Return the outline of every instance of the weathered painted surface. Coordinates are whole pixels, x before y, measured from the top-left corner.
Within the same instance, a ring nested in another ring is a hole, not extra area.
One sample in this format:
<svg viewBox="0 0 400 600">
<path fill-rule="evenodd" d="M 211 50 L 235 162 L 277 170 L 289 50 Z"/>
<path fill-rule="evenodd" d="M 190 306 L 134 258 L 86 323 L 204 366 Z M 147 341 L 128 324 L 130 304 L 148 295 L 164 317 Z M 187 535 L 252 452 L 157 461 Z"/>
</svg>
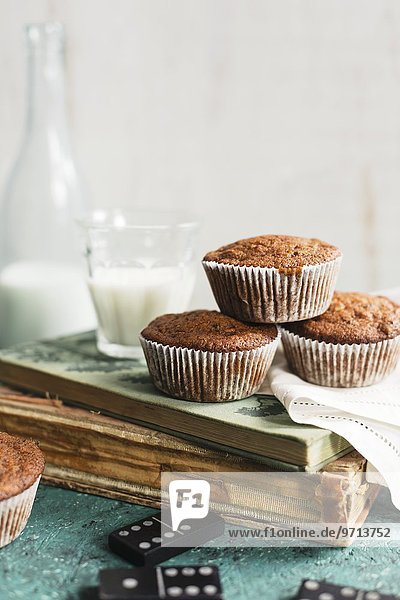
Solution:
<svg viewBox="0 0 400 600">
<path fill-rule="evenodd" d="M 93 598 L 92 588 L 96 585 L 98 571 L 102 568 L 129 566 L 125 562 L 112 555 L 107 548 L 107 533 L 120 525 L 152 513 L 151 509 L 64 490 L 40 486 L 33 512 L 27 527 L 18 540 L 0 551 L 0 600 L 71 600 Z M 196 564 L 206 562 L 219 564 L 227 600 L 277 599 L 286 600 L 292 598 L 303 577 L 325 578 L 336 583 L 378 589 L 392 593 L 400 591 L 399 549 L 329 549 L 220 549 L 214 548 L 190 550 L 184 555 L 171 560 L 168 564 Z"/>
<path fill-rule="evenodd" d="M 396 0 L 303 0 L 251 0 L 205 0 L 201 1 L 91 0 L 2 0 L 0 26 L 1 98 L 0 115 L 0 183 L 4 178 L 19 142 L 24 110 L 24 54 L 20 32 L 24 22 L 56 19 L 66 23 L 68 35 L 68 99 L 74 140 L 97 205 L 158 204 L 197 211 L 204 221 L 199 254 L 239 238 L 264 232 L 293 233 L 317 236 L 337 243 L 345 251 L 339 286 L 345 288 L 382 288 L 398 285 L 400 274 L 398 266 L 400 205 L 400 3 Z M 213 302 L 208 285 L 199 265 L 198 286 L 194 300 L 195 306 L 205 306 Z"/>
</svg>

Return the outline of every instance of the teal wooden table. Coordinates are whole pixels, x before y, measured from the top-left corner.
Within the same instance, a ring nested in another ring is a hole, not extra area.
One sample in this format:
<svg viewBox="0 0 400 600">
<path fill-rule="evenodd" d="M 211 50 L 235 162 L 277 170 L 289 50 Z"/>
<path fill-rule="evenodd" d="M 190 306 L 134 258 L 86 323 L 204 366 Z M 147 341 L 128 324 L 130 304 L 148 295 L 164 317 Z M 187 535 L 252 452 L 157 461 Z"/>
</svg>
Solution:
<svg viewBox="0 0 400 600">
<path fill-rule="evenodd" d="M 151 509 L 41 485 L 29 523 L 20 538 L 0 551 L 0 600 L 85 600 L 93 597 L 92 587 L 96 586 L 99 569 L 130 566 L 126 562 L 110 553 L 107 547 L 107 533 L 119 526 L 151 514 Z M 191 550 L 171 560 L 167 564 L 184 564 L 212 563 L 220 566 L 226 600 L 289 600 L 295 593 L 301 580 L 306 577 L 323 578 L 333 582 L 394 593 L 400 592 L 400 548 L 347 548 L 343 549 L 325 548 L 269 548 L 264 549 L 246 548 L 239 549 L 211 547 Z"/>
</svg>

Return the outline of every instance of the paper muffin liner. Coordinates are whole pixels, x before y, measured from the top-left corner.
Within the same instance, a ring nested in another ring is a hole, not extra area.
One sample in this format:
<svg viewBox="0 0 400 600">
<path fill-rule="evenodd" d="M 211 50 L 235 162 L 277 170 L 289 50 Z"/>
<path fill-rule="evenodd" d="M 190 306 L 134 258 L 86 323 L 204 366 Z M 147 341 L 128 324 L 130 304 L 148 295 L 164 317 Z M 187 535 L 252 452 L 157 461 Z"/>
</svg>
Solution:
<svg viewBox="0 0 400 600">
<path fill-rule="evenodd" d="M 363 387 L 377 383 L 392 372 L 395 368 L 400 356 L 400 336 L 375 343 L 351 344 L 334 344 L 308 339 L 288 331 L 284 327 L 280 327 L 284 349 L 291 369 L 304 380 L 317 385 L 333 387 Z"/>
<path fill-rule="evenodd" d="M 165 345 L 145 339 L 141 335 L 140 339 L 150 373 L 156 387 L 167 394 L 181 399 L 200 402 L 220 402 L 238 400 L 249 396 L 256 392 L 263 382 L 274 357 L 280 338 L 280 331 L 277 337 L 268 344 L 252 350 L 229 352 L 215 352 Z"/>
<path fill-rule="evenodd" d="M 40 475 L 31 486 L 22 492 L 12 497 L 0 501 L 0 548 L 7 545 L 18 537 L 25 527 L 31 512 L 33 503 L 35 498 L 41 475 Z"/>
<path fill-rule="evenodd" d="M 276 323 L 298 321 L 318 316 L 327 310 L 331 302 L 342 259 L 341 256 L 332 261 L 303 267 L 296 272 L 286 274 L 275 268 L 229 265 L 212 261 L 203 261 L 203 265 L 214 295 L 221 312 L 243 321 L 266 323 Z"/>
</svg>

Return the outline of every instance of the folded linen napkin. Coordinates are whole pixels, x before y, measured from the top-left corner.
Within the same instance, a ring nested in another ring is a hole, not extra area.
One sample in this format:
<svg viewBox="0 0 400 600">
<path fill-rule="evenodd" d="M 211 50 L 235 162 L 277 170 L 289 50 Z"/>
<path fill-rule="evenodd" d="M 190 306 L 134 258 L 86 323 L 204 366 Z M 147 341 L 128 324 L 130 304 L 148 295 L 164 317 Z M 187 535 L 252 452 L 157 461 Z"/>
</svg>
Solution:
<svg viewBox="0 0 400 600">
<path fill-rule="evenodd" d="M 284 353 L 280 349 L 268 374 L 263 393 L 269 387 L 274 395 L 282 402 L 294 422 L 310 424 L 333 431 L 344 438 L 371 463 L 370 470 L 376 469 L 386 482 L 391 494 L 393 503 L 400 511 L 400 369 L 378 384 L 362 388 L 334 388 L 318 386 L 304 381 L 290 371 Z M 371 481 L 378 479 L 371 474 Z"/>
</svg>

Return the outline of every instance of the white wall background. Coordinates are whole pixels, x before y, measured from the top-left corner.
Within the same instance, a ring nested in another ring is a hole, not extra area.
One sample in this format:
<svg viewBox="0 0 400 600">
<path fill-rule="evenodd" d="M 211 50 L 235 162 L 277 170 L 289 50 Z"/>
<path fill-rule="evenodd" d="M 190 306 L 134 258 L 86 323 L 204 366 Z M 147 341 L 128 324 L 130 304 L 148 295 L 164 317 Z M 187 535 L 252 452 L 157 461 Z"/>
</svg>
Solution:
<svg viewBox="0 0 400 600">
<path fill-rule="evenodd" d="M 400 2 L 391 0 L 0 0 L 0 182 L 4 179 L 20 139 L 24 105 L 24 56 L 21 30 L 24 22 L 57 19 L 66 23 L 68 38 L 68 80 L 69 106 L 74 143 L 98 205 L 154 204 L 182 207 L 197 211 L 205 222 L 198 257 L 208 250 L 241 237 L 268 232 L 301 234 L 323 238 L 340 246 L 346 254 L 339 287 L 357 289 L 381 288 L 400 284 Z M 212 305 L 205 278 L 200 276 L 195 304 Z"/>
</svg>

